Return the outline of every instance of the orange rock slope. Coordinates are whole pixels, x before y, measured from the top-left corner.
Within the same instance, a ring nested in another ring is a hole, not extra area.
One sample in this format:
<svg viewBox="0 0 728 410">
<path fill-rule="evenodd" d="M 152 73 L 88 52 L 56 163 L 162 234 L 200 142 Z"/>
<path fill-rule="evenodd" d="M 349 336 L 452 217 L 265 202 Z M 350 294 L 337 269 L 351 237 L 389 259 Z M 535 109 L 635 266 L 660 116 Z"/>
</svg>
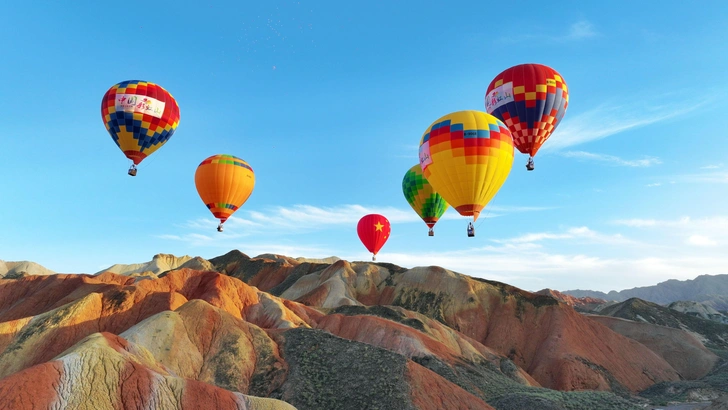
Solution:
<svg viewBox="0 0 728 410">
<path fill-rule="evenodd" d="M 660 356 L 643 345 L 581 315 L 568 306 L 549 296 L 530 293 L 502 283 L 476 279 L 437 267 L 406 269 L 382 263 L 352 263 L 342 260 L 330 265 L 296 264 L 285 258 L 264 260 L 248 258 L 241 254 L 233 252 L 210 261 L 220 270 L 256 283 L 268 283 L 267 289 L 285 298 L 313 306 L 331 308 L 343 305 L 396 305 L 433 318 L 500 355 L 507 356 L 542 386 L 562 390 L 613 390 L 626 389 L 634 393 L 660 381 L 679 380 L 679 374 Z M 298 272 L 303 273 L 295 281 L 287 280 Z M 268 278 L 285 278 L 288 284 L 281 279 L 269 282 Z"/>
<path fill-rule="evenodd" d="M 437 267 L 405 269 L 393 265 L 337 261 L 332 264 L 305 262 L 274 255 L 252 259 L 236 251 L 208 261 L 218 272 L 184 268 L 167 272 L 156 278 L 138 278 L 114 274 L 30 276 L 0 281 L 0 408 L 43 408 L 59 405 L 74 408 L 193 408 L 202 402 L 213 408 L 259 409 L 311 409 L 344 408 L 361 402 L 360 408 L 401 409 L 489 409 L 488 402 L 542 386 L 562 390 L 610 390 L 633 393 L 661 381 L 678 380 L 678 373 L 661 357 L 643 345 L 614 332 L 551 297 L 533 294 L 501 283 L 478 280 Z"/>
<path fill-rule="evenodd" d="M 60 403 L 71 408 L 122 408 L 132 401 L 132 408 L 195 408 L 199 402 L 214 408 L 257 409 L 281 409 L 294 408 L 283 401 L 264 397 L 276 397 L 294 403 L 308 403 L 298 392 L 299 379 L 291 376 L 291 369 L 283 353 L 289 330 L 319 328 L 356 339 L 356 335 L 347 335 L 351 326 L 341 325 L 343 316 L 355 323 L 373 321 L 378 333 L 397 335 L 401 330 L 412 340 L 408 349 L 396 344 L 405 338 L 379 338 L 373 344 L 400 351 L 401 365 L 395 369 L 402 384 L 394 387 L 413 408 L 434 409 L 431 395 L 448 394 L 464 409 L 490 408 L 484 401 L 407 358 L 412 355 L 430 354 L 428 348 L 452 361 L 488 351 L 483 347 L 456 340 L 437 341 L 438 333 L 424 335 L 396 322 L 369 316 L 326 315 L 312 308 L 273 296 L 226 275 L 182 269 L 170 273 L 159 279 L 136 281 L 132 278 L 106 273 L 98 276 L 66 275 L 0 280 L 0 408 L 42 408 Z M 422 386 L 432 386 L 427 392 L 418 390 Z M 489 359 L 498 361 L 499 357 L 490 354 Z M 458 339 L 451 330 L 449 337 Z"/>
</svg>

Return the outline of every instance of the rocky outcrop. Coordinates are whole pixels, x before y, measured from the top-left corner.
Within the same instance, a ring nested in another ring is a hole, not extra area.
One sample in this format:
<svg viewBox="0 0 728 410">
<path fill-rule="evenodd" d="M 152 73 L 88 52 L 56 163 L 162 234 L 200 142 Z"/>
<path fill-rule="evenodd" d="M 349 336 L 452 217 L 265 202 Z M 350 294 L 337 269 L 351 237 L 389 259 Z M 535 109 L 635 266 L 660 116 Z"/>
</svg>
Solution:
<svg viewBox="0 0 728 410">
<path fill-rule="evenodd" d="M 168 271 L 184 267 L 195 269 L 207 270 L 210 266 L 204 259 L 197 257 L 193 258 L 187 255 L 179 257 L 169 254 L 155 254 L 150 262 L 130 264 L 116 264 L 96 273 L 97 275 L 105 272 L 109 272 L 121 275 L 130 276 L 149 276 L 154 277 Z"/>
<path fill-rule="evenodd" d="M 668 305 L 668 308 L 693 316 L 704 319 L 713 321 L 724 324 L 728 324 L 728 316 L 725 315 L 719 312 L 710 306 L 702 303 L 691 301 L 676 301 Z"/>
<path fill-rule="evenodd" d="M 728 325 L 686 314 L 670 308 L 639 299 L 635 298 L 623 302 L 605 307 L 597 312 L 601 315 L 612 316 L 635 321 L 649 323 L 688 331 L 697 337 L 706 347 L 724 350 L 728 350 Z"/>
<path fill-rule="evenodd" d="M 295 410 L 290 404 L 277 400 L 249 396 L 197 381 L 180 377 L 156 361 L 152 353 L 142 346 L 109 333 L 95 333 L 88 336 L 53 360 L 33 366 L 0 380 L 0 407 L 9 409 L 68 408 L 87 410 L 127 408 L 159 408 L 170 409 L 207 408 L 241 410 Z"/>
<path fill-rule="evenodd" d="M 0 392 L 12 392 L 0 397 L 0 408 L 37 408 L 59 403 L 76 408 L 117 408 L 120 401 L 137 407 L 194 408 L 202 400 L 215 408 L 286 409 L 286 404 L 251 396 L 286 400 L 301 409 L 320 409 L 320 403 L 363 403 L 371 397 L 384 408 L 434 409 L 439 405 L 464 409 L 490 408 L 485 401 L 493 392 L 466 390 L 470 372 L 489 370 L 492 381 L 528 388 L 537 384 L 528 374 L 488 348 L 427 317 L 404 309 L 382 307 L 382 312 L 369 310 L 324 312 L 265 293 L 234 278 L 217 273 L 178 268 L 155 280 L 137 281 L 131 277 L 105 273 L 101 275 L 59 275 L 0 281 Z M 306 361 L 313 351 L 300 348 L 311 345 L 332 357 Z M 32 382 L 27 378 L 38 378 L 31 401 L 20 387 Z M 334 398 L 321 393 L 321 380 L 331 378 Z M 381 369 L 397 362 L 394 381 Z M 347 394 L 339 381 L 353 380 Z M 302 386 L 310 386 L 317 395 L 312 397 Z M 454 380 L 441 375 L 461 372 Z M 384 394 L 382 388 L 391 384 L 393 391 Z M 81 395 L 91 398 L 79 405 Z"/>
<path fill-rule="evenodd" d="M 34 262 L 24 261 L 18 261 L 16 262 L 0 260 L 0 279 L 6 278 L 7 279 L 11 279 L 21 277 L 28 275 L 35 275 L 44 276 L 56 274 L 57 273 L 44 267 Z"/>
<path fill-rule="evenodd" d="M 639 391 L 660 380 L 677 380 L 680 376 L 664 359 L 637 342 L 624 337 L 593 321 L 588 320 L 566 305 L 549 296 L 537 295 L 501 283 L 475 279 L 436 267 L 406 269 L 387 264 L 353 263 L 341 260 L 329 265 L 310 265 L 279 261 L 239 258 L 237 262 L 226 261 L 236 266 L 233 272 L 244 280 L 262 284 L 269 277 L 276 277 L 274 288 L 283 298 L 322 308 L 334 309 L 344 306 L 392 305 L 416 312 L 440 322 L 490 349 L 497 354 L 508 358 L 525 371 L 542 386 L 565 390 L 593 389 Z"/>
<path fill-rule="evenodd" d="M 534 293 L 542 295 L 550 296 L 574 308 L 578 311 L 588 312 L 596 309 L 608 303 L 606 300 L 592 297 L 583 297 L 579 298 L 551 289 L 544 289 Z"/>
<path fill-rule="evenodd" d="M 684 379 L 691 380 L 699 379 L 709 373 L 718 362 L 720 358 L 705 347 L 696 336 L 684 330 L 607 316 L 589 315 L 590 318 L 608 327 L 614 331 L 638 342 L 644 345 L 665 359 Z"/>
<path fill-rule="evenodd" d="M 304 262 L 280 255 L 267 254 L 251 258 L 237 250 L 213 259 L 190 258 L 165 272 L 142 271 L 144 278 L 114 274 L 30 276 L 0 281 L 0 394 L 0 408 L 30 403 L 48 407 L 47 403 L 77 403 L 76 390 L 90 395 L 93 408 L 114 408 L 120 399 L 139 407 L 160 405 L 176 408 L 197 406 L 200 400 L 219 408 L 324 409 L 332 408 L 505 409 L 536 405 L 546 408 L 634 409 L 634 405 L 624 398 L 655 383 L 677 381 L 681 375 L 672 367 L 684 365 L 663 351 L 661 355 L 587 317 L 552 296 L 530 293 L 499 282 L 471 278 L 439 267 L 402 268 L 391 264 L 337 260 L 332 263 Z M 21 387 L 30 386 L 29 376 L 40 380 L 31 401 Z M 68 367 L 66 361 L 81 356 L 83 360 Z M 88 387 L 98 377 L 104 381 Z"/>
</svg>

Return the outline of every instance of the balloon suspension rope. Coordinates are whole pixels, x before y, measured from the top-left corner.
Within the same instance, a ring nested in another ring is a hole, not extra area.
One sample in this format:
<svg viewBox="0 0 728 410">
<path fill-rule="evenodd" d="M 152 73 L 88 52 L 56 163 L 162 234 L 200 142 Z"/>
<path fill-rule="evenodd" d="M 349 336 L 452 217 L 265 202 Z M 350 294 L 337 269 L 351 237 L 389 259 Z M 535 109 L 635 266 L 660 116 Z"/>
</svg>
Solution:
<svg viewBox="0 0 728 410">
<path fill-rule="evenodd" d="M 478 226 L 474 226 L 475 229 L 479 228 L 483 223 L 485 223 L 490 213 L 491 213 L 491 209 L 486 206 L 486 210 L 485 215 L 482 215 L 482 217 L 481 222 L 476 225 Z M 492 204 L 496 199 L 498 195 L 498 193 L 497 191 L 490 203 Z"/>
<path fill-rule="evenodd" d="M 158 158 L 155 156 L 149 155 L 151 156 L 147 156 L 141 163 L 137 165 L 137 169 L 141 169 L 143 168 L 145 169 Z"/>
</svg>

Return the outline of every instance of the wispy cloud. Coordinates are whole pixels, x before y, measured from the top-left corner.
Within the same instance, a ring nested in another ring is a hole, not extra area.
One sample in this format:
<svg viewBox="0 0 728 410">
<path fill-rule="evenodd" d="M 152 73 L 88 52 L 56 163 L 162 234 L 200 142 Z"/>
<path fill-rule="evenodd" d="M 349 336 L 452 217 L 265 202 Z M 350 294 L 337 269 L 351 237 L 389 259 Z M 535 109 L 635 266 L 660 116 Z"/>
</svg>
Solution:
<svg viewBox="0 0 728 410">
<path fill-rule="evenodd" d="M 232 228 L 241 227 L 241 231 L 255 232 L 277 228 L 284 228 L 290 231 L 299 231 L 319 228 L 324 229 L 331 227 L 356 224 L 363 215 L 374 213 L 385 215 L 391 224 L 421 222 L 421 218 L 408 208 L 382 207 L 371 207 L 354 204 L 348 204 L 332 207 L 321 207 L 310 205 L 296 205 L 289 207 L 274 207 L 264 212 L 258 211 L 244 211 L 229 218 L 225 225 Z M 531 212 L 551 209 L 555 207 L 523 206 L 516 206 L 502 205 L 500 206 L 488 206 L 486 216 L 495 217 L 511 213 Z M 188 221 L 180 227 L 198 230 L 209 230 L 218 224 L 215 219 L 208 218 Z M 463 218 L 450 208 L 441 219 L 459 219 Z M 205 236 L 197 239 L 205 241 Z"/>
<path fill-rule="evenodd" d="M 581 151 L 569 151 L 559 154 L 562 156 L 570 158 L 575 158 L 583 160 L 588 160 L 608 163 L 616 166 L 639 167 L 650 167 L 650 166 L 662 163 L 660 159 L 655 157 L 644 157 L 643 159 L 631 160 L 626 160 L 619 157 L 605 154 L 600 154 Z"/>
<path fill-rule="evenodd" d="M 514 36 L 502 37 L 497 40 L 502 42 L 513 43 L 537 39 L 542 42 L 559 42 L 578 41 L 594 37 L 599 34 L 593 24 L 586 20 L 581 20 L 571 24 L 566 31 L 556 35 L 541 33 L 527 33 Z"/>
<path fill-rule="evenodd" d="M 728 253 L 720 248 L 728 236 L 728 216 L 716 216 L 699 219 L 687 217 L 669 220 L 653 219 L 626 219 L 614 221 L 614 225 L 630 228 L 674 230 L 675 235 L 653 234 L 649 242 L 639 242 L 620 233 L 603 232 L 584 226 L 569 227 L 562 230 L 526 233 L 512 237 L 493 240 L 490 244 L 457 250 L 435 252 L 403 252 L 396 249 L 394 241 L 380 252 L 377 259 L 409 268 L 417 266 L 440 266 L 463 274 L 501 281 L 529 290 L 537 290 L 547 287 L 560 290 L 587 288 L 605 291 L 654 284 L 667 278 L 688 279 L 701 274 L 728 273 Z M 285 237 L 267 238 L 258 234 L 255 239 L 242 237 L 221 237 L 210 225 L 210 234 L 164 235 L 166 239 L 186 242 L 223 253 L 232 248 L 239 249 L 251 256 L 267 253 L 275 253 L 295 257 L 321 258 L 335 256 L 351 261 L 369 261 L 372 256 L 363 249 L 343 247 L 337 245 L 299 242 Z"/>
<path fill-rule="evenodd" d="M 705 236 L 701 235 L 692 235 L 687 238 L 686 243 L 690 245 L 699 246 L 716 246 L 717 242 Z"/>
<path fill-rule="evenodd" d="M 649 183 L 651 184 L 647 184 L 644 186 L 649 187 L 657 187 L 662 185 L 662 183 Z"/>
<path fill-rule="evenodd" d="M 728 217 L 724 216 L 712 216 L 714 217 L 696 218 L 684 217 L 672 220 L 642 219 L 631 219 L 617 220 L 613 221 L 614 224 L 635 228 L 658 230 L 662 232 L 661 237 L 666 235 L 679 238 L 684 238 L 683 243 L 694 246 L 703 247 L 713 247 L 728 241 Z"/>
<path fill-rule="evenodd" d="M 586 20 L 582 20 L 572 24 L 569 28 L 569 31 L 565 38 L 571 40 L 578 40 L 593 37 L 597 35 L 597 33 L 592 23 Z"/>
<path fill-rule="evenodd" d="M 675 177 L 675 179 L 682 182 L 697 183 L 715 183 L 724 184 L 728 183 L 728 171 L 715 171 L 711 172 L 698 173 L 681 175 Z"/>
<path fill-rule="evenodd" d="M 502 249 L 498 253 L 482 247 L 434 254 L 411 254 L 382 252 L 378 258 L 409 268 L 417 266 L 439 266 L 464 274 L 504 282 L 531 291 L 547 288 L 566 290 L 579 288 L 606 291 L 656 284 L 668 278 L 691 279 L 698 275 L 728 273 L 728 254 L 716 253 L 710 256 L 692 256 L 686 251 L 680 251 L 685 245 L 679 244 L 673 248 L 669 248 L 644 256 L 620 256 L 606 257 L 595 251 L 570 252 L 565 249 L 560 250 L 516 247 Z M 360 254 L 356 260 L 367 260 L 366 254 Z"/>
<path fill-rule="evenodd" d="M 516 244 L 540 242 L 546 240 L 564 240 L 575 239 L 581 241 L 588 241 L 592 243 L 613 244 L 634 244 L 636 242 L 619 234 L 610 235 L 601 233 L 593 230 L 585 226 L 580 227 L 572 227 L 560 233 L 543 232 L 537 233 L 531 233 L 512 238 L 494 241 L 498 243 L 511 244 Z"/>
<path fill-rule="evenodd" d="M 671 220 L 643 219 L 638 218 L 613 220 L 613 224 L 639 228 L 651 227 L 660 228 L 713 228 L 723 230 L 728 230 L 728 217 L 724 216 L 717 216 L 702 218 L 693 218 L 686 216 L 677 219 Z"/>
<path fill-rule="evenodd" d="M 723 163 L 719 163 L 721 164 L 715 164 L 707 165 L 699 168 L 702 169 L 719 169 L 723 167 Z"/>
<path fill-rule="evenodd" d="M 548 143 L 543 146 L 542 151 L 554 151 L 601 139 L 629 130 L 671 119 L 695 110 L 708 102 L 708 100 L 679 105 L 679 107 L 663 107 L 640 99 L 638 103 L 626 104 L 604 103 L 590 110 L 572 116 L 566 115 L 561 125 L 557 128 L 558 138 L 549 139 Z"/>
<path fill-rule="evenodd" d="M 436 265 L 473 276 L 502 281 L 532 291 L 547 287 L 562 290 L 583 288 L 607 291 L 654 284 L 669 278 L 682 279 L 691 279 L 698 275 L 728 273 L 728 253 L 722 250 L 719 232 L 728 232 L 728 217 L 717 216 L 709 218 L 695 219 L 687 217 L 673 220 L 643 219 L 629 219 L 616 221 L 618 225 L 630 227 L 656 229 L 676 229 L 676 235 L 654 235 L 649 242 L 640 242 L 618 234 L 599 232 L 585 226 L 568 228 L 558 232 L 534 232 L 506 239 L 494 240 L 496 245 L 428 255 L 415 255 L 396 253 L 384 253 L 381 258 L 406 267 Z M 605 252 L 605 245 L 609 245 L 612 252 Z M 700 230 L 708 227 L 714 227 L 707 231 Z"/>
</svg>

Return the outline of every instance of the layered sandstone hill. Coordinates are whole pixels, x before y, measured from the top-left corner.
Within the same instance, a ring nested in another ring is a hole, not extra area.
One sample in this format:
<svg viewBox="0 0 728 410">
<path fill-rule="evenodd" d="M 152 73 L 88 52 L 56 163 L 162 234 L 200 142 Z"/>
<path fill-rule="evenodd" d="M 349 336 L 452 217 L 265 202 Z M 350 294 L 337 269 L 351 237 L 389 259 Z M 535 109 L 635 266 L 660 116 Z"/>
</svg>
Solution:
<svg viewBox="0 0 728 410">
<path fill-rule="evenodd" d="M 437 267 L 407 269 L 384 263 L 352 263 L 342 260 L 331 264 L 293 263 L 285 258 L 251 259 L 239 252 L 234 251 L 210 261 L 218 270 L 286 299 L 317 307 L 334 308 L 344 305 L 388 305 L 399 306 L 432 318 L 510 359 L 543 386 L 561 390 L 641 390 L 659 381 L 677 380 L 680 376 L 664 359 L 641 344 L 620 335 L 576 312 L 570 307 L 548 296 L 533 294 L 502 283 L 476 279 Z"/>
<path fill-rule="evenodd" d="M 632 298 L 626 301 L 606 307 L 597 312 L 601 315 L 616 317 L 641 322 L 649 323 L 688 331 L 697 337 L 706 347 L 721 350 L 728 350 L 728 325 L 680 312 L 670 308 L 636 298 Z"/>
<path fill-rule="evenodd" d="M 603 299 L 588 297 L 577 297 L 554 290 L 550 289 L 544 289 L 534 293 L 550 296 L 558 300 L 571 306 L 578 311 L 585 312 L 590 312 L 601 307 L 608 304 L 609 302 Z"/>
<path fill-rule="evenodd" d="M 170 254 L 158 254 L 153 256 L 152 261 L 148 262 L 131 264 L 117 264 L 96 273 L 110 272 L 126 276 L 145 277 L 155 277 L 166 272 L 174 269 L 187 268 L 198 270 L 212 270 L 212 267 L 208 261 L 199 257 L 191 257 L 186 255 L 181 257 L 177 257 Z"/>
<path fill-rule="evenodd" d="M 684 330 L 642 322 L 637 322 L 615 317 L 595 315 L 590 315 L 589 317 L 607 326 L 614 331 L 639 342 L 660 355 L 678 371 L 683 378 L 690 380 L 698 379 L 709 373 L 720 359 L 717 355 L 707 349 L 695 335 Z"/>
<path fill-rule="evenodd" d="M 677 301 L 669 304 L 668 307 L 679 312 L 704 319 L 710 320 L 724 324 L 728 324 L 728 316 L 703 303 L 691 301 Z"/>
<path fill-rule="evenodd" d="M 15 278 L 27 275 L 53 275 L 55 272 L 40 265 L 34 262 L 24 261 L 16 261 L 16 262 L 0 260 L 0 279 L 5 278 Z"/>
<path fill-rule="evenodd" d="M 406 269 L 394 265 L 338 260 L 332 263 L 303 261 L 272 254 L 253 259 L 237 251 L 197 264 L 209 269 L 174 268 L 153 273 L 147 280 L 117 274 L 29 276 L 0 282 L 0 408 L 191 408 L 204 404 L 210 408 L 265 409 L 466 409 L 557 408 L 630 409 L 634 404 L 607 391 L 612 391 L 626 397 L 655 383 L 680 379 L 678 372 L 662 357 L 644 346 L 574 311 L 571 307 L 549 296 L 533 294 L 498 282 L 478 280 L 437 267 Z"/>
<path fill-rule="evenodd" d="M 44 408 L 53 403 L 65 403 L 75 408 L 118 408 L 119 404 L 132 399 L 135 407 L 194 408 L 200 402 L 215 408 L 285 409 L 291 407 L 281 401 L 247 397 L 251 395 L 281 399 L 300 409 L 340 408 L 348 402 L 351 408 L 412 409 L 491 409 L 481 398 L 411 360 L 412 355 L 422 359 L 436 355 L 442 367 L 459 365 L 525 386 L 532 381 L 526 374 L 508 367 L 509 360 L 419 314 L 394 310 L 389 315 L 399 320 L 390 320 L 358 312 L 326 314 L 297 303 L 281 299 L 219 273 L 184 269 L 173 271 L 159 279 L 135 282 L 133 278 L 107 273 L 98 276 L 66 275 L 0 280 L 0 408 Z M 343 337 L 355 329 L 376 329 L 376 334 Z M 408 319 L 423 331 L 408 326 Z"/>
</svg>

